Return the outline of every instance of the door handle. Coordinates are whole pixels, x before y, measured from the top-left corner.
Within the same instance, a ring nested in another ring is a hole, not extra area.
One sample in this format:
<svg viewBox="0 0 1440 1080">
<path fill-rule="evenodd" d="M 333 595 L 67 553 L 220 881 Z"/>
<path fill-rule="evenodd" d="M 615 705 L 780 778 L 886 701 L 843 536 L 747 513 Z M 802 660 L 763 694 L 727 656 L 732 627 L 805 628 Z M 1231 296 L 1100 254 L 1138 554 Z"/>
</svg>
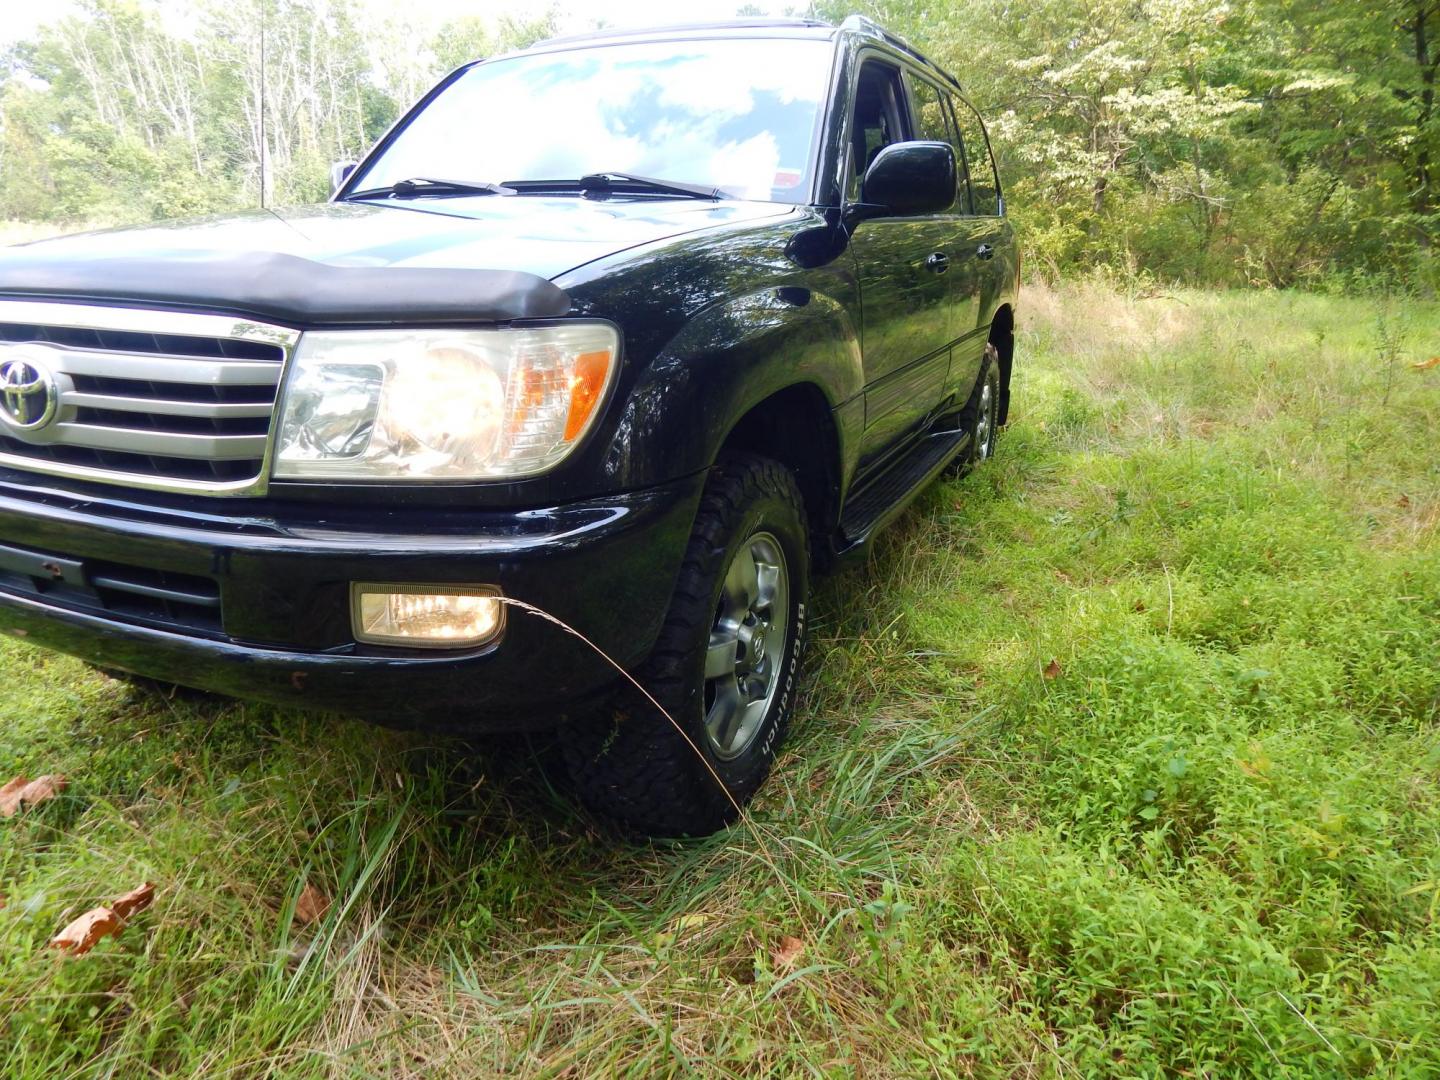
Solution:
<svg viewBox="0 0 1440 1080">
<path fill-rule="evenodd" d="M 935 252 L 928 256 L 925 262 L 925 266 L 931 271 L 938 274 L 946 272 L 949 267 L 949 260 L 947 255 L 942 252 Z"/>
<path fill-rule="evenodd" d="M 976 253 L 979 258 L 986 260 L 992 259 L 995 253 L 995 249 L 993 245 L 986 243 L 981 243 L 976 249 Z"/>
</svg>

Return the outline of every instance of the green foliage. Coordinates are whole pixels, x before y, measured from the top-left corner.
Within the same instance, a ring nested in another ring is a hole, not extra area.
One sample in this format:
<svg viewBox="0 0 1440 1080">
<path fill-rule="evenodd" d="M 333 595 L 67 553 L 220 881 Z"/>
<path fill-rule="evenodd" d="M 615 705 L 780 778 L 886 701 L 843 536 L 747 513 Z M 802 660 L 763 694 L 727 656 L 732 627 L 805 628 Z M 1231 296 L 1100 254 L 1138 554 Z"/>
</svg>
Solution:
<svg viewBox="0 0 1440 1080">
<path fill-rule="evenodd" d="M 1347 284 L 1358 276 L 1432 294 L 1439 280 L 1431 252 L 1440 229 L 1440 182 L 1433 163 L 1440 155 L 1440 120 L 1432 104 L 1440 53 L 1440 7 L 1431 0 L 1392 0 L 1371 4 L 1308 0 L 1038 0 L 1018 10 L 1006 0 L 986 0 L 930 6 L 879 0 L 859 7 L 913 40 L 958 76 L 989 122 L 1011 208 L 1033 264 L 1052 275 L 1102 266 L 1166 281 L 1231 285 Z M 824 2 L 814 5 L 823 15 L 841 19 L 853 5 Z"/>
<path fill-rule="evenodd" d="M 1435 1076 L 1440 1063 L 1440 473 L 1432 445 L 1440 420 L 1440 369 L 1413 370 L 1440 335 L 1435 304 L 1257 290 L 1123 294 L 1090 284 L 1027 290 L 1017 350 L 1016 414 L 995 461 L 936 489 L 880 539 L 871 563 L 820 584 L 805 693 L 791 745 L 745 824 L 698 844 L 633 845 L 600 832 L 550 787 L 552 745 L 505 739 L 467 748 L 249 705 L 130 687 L 14 640 L 0 641 L 0 779 L 63 770 L 72 784 L 60 798 L 0 825 L 0 1028 L 8 1075 L 883 1076 Z M 44 943 L 69 917 L 146 879 L 158 883 L 156 905 L 84 959 L 60 962 Z M 307 880 L 336 901 L 318 926 L 292 926 L 290 910 Z"/>
<path fill-rule="evenodd" d="M 0 71 L 0 219 L 69 223 L 142 221 L 268 204 L 322 201 L 327 196 L 329 163 L 359 156 L 439 75 L 462 63 L 533 42 L 553 32 L 552 13 L 521 22 L 506 17 L 493 25 L 468 17 L 443 25 L 429 41 L 408 22 L 377 22 L 347 0 L 235 0 L 231 4 L 191 4 L 191 26 L 184 35 L 170 28 L 154 3 L 129 0 L 85 0 L 77 13 L 42 27 L 34 39 L 14 47 Z M 418 42 L 419 48 L 375 50 L 380 39 Z"/>
<path fill-rule="evenodd" d="M 1440 282 L 1433 251 L 1440 228 L 1440 121 L 1433 98 L 1440 65 L 1440 7 L 1432 0 L 1337 3 L 1327 0 L 1034 0 L 1020 14 L 1008 0 L 925 5 L 909 0 L 870 0 L 859 8 L 916 42 L 959 76 L 987 119 L 1030 268 L 1050 277 L 1102 267 L 1127 279 L 1237 286 L 1393 289 L 1433 296 Z M 70 223 L 131 221 L 325 197 L 329 162 L 359 156 L 439 75 L 473 59 L 524 46 L 555 31 L 554 9 L 532 19 L 459 17 L 428 36 L 403 15 L 382 19 L 353 0 L 192 0 L 184 34 L 160 18 L 155 0 L 85 0 L 78 11 L 13 49 L 0 88 L 0 219 Z M 266 126 L 260 126 L 261 24 L 265 27 Z M 855 6 L 824 0 L 812 10 L 838 22 Z"/>
</svg>

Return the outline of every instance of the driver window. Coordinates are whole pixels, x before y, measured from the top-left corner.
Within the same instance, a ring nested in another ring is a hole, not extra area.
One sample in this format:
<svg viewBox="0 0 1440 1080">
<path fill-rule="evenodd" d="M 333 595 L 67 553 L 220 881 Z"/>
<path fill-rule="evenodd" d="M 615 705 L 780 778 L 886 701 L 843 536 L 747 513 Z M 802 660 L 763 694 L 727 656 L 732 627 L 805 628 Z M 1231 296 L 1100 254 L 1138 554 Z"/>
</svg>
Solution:
<svg viewBox="0 0 1440 1080">
<path fill-rule="evenodd" d="M 874 60 L 867 60 L 861 67 L 856 87 L 851 132 L 847 192 L 852 202 L 859 199 L 860 182 L 868 166 L 883 147 L 906 139 L 904 101 L 898 69 Z"/>
</svg>

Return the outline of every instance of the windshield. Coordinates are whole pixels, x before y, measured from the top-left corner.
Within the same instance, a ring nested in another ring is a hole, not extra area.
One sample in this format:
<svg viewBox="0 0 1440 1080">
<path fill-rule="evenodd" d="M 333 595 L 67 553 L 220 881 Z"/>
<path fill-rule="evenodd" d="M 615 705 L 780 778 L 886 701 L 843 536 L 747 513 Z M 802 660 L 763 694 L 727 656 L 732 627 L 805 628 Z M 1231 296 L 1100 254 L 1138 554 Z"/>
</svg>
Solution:
<svg viewBox="0 0 1440 1080">
<path fill-rule="evenodd" d="M 381 188 L 415 176 L 470 181 L 576 180 L 589 174 L 620 172 L 716 188 L 735 198 L 796 203 L 808 201 L 817 118 L 829 83 L 831 43 L 788 38 L 635 43 L 517 56 L 473 67 L 443 91 L 398 135 L 351 189 Z"/>
</svg>

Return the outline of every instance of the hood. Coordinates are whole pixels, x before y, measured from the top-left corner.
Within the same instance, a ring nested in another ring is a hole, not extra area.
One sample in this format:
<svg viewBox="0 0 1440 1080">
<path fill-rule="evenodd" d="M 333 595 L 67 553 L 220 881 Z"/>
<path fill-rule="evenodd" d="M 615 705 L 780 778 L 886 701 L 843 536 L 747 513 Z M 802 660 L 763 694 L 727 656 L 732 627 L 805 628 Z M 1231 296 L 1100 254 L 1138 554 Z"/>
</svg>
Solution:
<svg viewBox="0 0 1440 1080">
<path fill-rule="evenodd" d="M 796 209 L 783 204 L 632 198 L 539 197 L 527 196 L 436 197 L 423 200 L 327 204 L 111 230 L 35 242 L 16 249 L 48 261 L 133 258 L 154 262 L 171 256 L 192 263 L 205 254 L 226 257 L 249 253 L 292 256 L 333 267 L 513 271 L 551 279 L 593 260 L 633 247 L 711 227 L 786 216 Z"/>
</svg>

